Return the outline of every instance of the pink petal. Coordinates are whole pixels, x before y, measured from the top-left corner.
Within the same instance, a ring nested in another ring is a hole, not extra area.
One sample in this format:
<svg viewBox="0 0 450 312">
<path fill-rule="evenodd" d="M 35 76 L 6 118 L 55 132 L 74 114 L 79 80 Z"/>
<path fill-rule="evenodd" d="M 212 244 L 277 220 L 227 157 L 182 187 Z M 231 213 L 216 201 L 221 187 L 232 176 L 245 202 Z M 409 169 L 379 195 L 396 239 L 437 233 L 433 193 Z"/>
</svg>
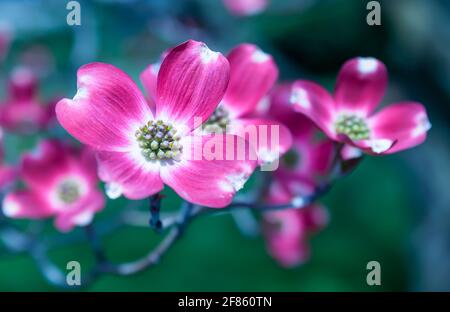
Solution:
<svg viewBox="0 0 450 312">
<path fill-rule="evenodd" d="M 331 138 L 335 138 L 334 128 L 332 123 L 334 114 L 334 101 L 329 92 L 316 83 L 304 80 L 299 80 L 293 83 L 290 99 L 290 103 L 292 104 L 295 111 L 302 113 L 312 120 L 315 124 Z"/>
<path fill-rule="evenodd" d="M 254 111 L 258 103 L 268 92 L 274 84 L 278 75 L 278 70 L 274 61 L 270 55 L 263 52 L 257 46 L 250 44 L 241 44 L 233 49 L 229 54 L 227 58 L 230 63 L 230 81 L 225 95 L 223 101 L 223 105 L 231 112 L 234 117 L 239 117 Z"/>
<path fill-rule="evenodd" d="M 308 259 L 310 253 L 309 242 L 309 234 L 317 231 L 323 227 L 328 223 L 328 215 L 325 209 L 319 205 L 312 205 L 301 209 L 288 209 L 281 211 L 271 212 L 264 214 L 265 226 L 265 234 L 267 242 L 267 246 L 270 254 L 284 267 L 293 267 L 302 263 Z"/>
<path fill-rule="evenodd" d="M 130 151 L 129 153 L 98 151 L 97 156 L 99 171 L 99 176 L 104 182 L 109 183 L 119 190 L 124 196 L 130 199 L 142 199 L 152 195 L 162 190 L 163 186 L 159 172 L 159 165 L 156 163 L 148 162 L 138 153 L 134 156 Z"/>
<path fill-rule="evenodd" d="M 36 219 L 45 218 L 51 216 L 54 212 L 50 206 L 46 202 L 42 200 L 38 194 L 31 192 L 22 190 L 9 193 L 5 196 L 3 202 L 2 207 L 4 215 L 8 217 L 15 218 L 27 218 Z"/>
<path fill-rule="evenodd" d="M 241 189 L 253 171 L 257 164 L 256 159 L 251 157 L 251 153 L 248 149 L 248 144 L 242 138 L 232 135 L 226 135 L 214 134 L 214 135 L 186 137 L 182 139 L 183 145 L 182 159 L 179 161 L 167 166 L 162 166 L 161 171 L 161 177 L 165 184 L 169 185 L 179 196 L 192 203 L 214 208 L 220 208 L 230 204 L 235 193 Z M 213 155 L 209 152 L 212 148 L 217 154 Z M 242 153 L 239 152 L 241 147 Z"/>
<path fill-rule="evenodd" d="M 366 116 L 372 112 L 380 102 L 384 94 L 387 83 L 387 71 L 385 65 L 377 59 L 371 58 L 362 58 L 360 57 L 349 60 L 342 66 L 337 79 L 335 91 L 336 110 L 346 110 L 354 112 L 360 112 Z"/>
<path fill-rule="evenodd" d="M 204 43 L 190 40 L 176 47 L 169 52 L 162 64 L 158 75 L 157 88 L 156 115 L 158 119 L 166 120 L 187 126 L 192 129 L 208 119 L 211 114 L 216 108 L 225 93 L 229 79 L 229 66 L 228 62 L 220 53 L 211 51 Z M 200 119 L 199 123 L 195 119 Z"/>
<path fill-rule="evenodd" d="M 105 204 L 105 200 L 102 194 L 98 191 L 94 190 L 85 198 L 77 203 L 77 206 L 67 211 L 63 211 L 58 214 L 55 219 L 55 227 L 62 232 L 67 232 L 71 230 L 76 226 L 85 226 L 91 223 L 95 213 L 103 209 Z"/>
<path fill-rule="evenodd" d="M 273 120 L 257 118 L 243 118 L 234 120 L 232 124 L 231 123 L 227 129 L 231 130 L 227 133 L 237 135 L 247 140 L 257 152 L 259 163 L 270 163 L 277 160 L 282 155 L 292 146 L 292 136 L 288 128 L 279 122 Z"/>
<path fill-rule="evenodd" d="M 22 178 L 29 187 L 40 192 L 47 192 L 51 185 L 59 175 L 63 174 L 69 170 L 69 164 L 68 153 L 65 146 L 62 145 L 59 141 L 53 140 L 46 140 L 41 142 L 35 150 L 30 153 L 23 154 L 20 171 Z"/>
<path fill-rule="evenodd" d="M 157 62 L 159 63 L 155 63 L 151 64 L 141 73 L 140 78 L 142 84 L 144 88 L 152 102 L 156 101 L 156 97 L 157 79 L 159 70 L 161 63 Z"/>
<path fill-rule="evenodd" d="M 268 0 L 223 0 L 225 5 L 232 14 L 239 16 L 244 16 L 257 14 L 265 10 L 268 4 Z"/>
<path fill-rule="evenodd" d="M 63 99 L 56 105 L 56 114 L 59 122 L 70 134 L 82 142 L 98 149 L 113 151 L 123 150 L 134 136 L 135 129 L 152 118 L 152 113 L 145 99 L 136 85 L 127 74 L 112 65 L 100 63 L 92 63 L 81 67 L 78 71 L 78 90 L 73 100 Z"/>
<path fill-rule="evenodd" d="M 37 92 L 37 79 L 33 72 L 29 69 L 24 67 L 17 67 L 13 72 L 10 79 L 9 84 L 9 94 L 10 98 L 18 102 L 26 103 L 30 103 Z"/>
<path fill-rule="evenodd" d="M 419 103 L 411 102 L 404 102 L 390 105 L 374 115 L 369 120 L 369 126 L 371 129 L 371 134 L 374 139 L 386 139 L 397 142 L 392 148 L 385 151 L 384 153 L 389 154 L 413 147 L 422 143 L 426 139 L 427 133 L 431 126 L 424 106 Z"/>
<path fill-rule="evenodd" d="M 17 172 L 16 168 L 12 167 L 13 166 L 0 165 L 0 189 L 2 189 L 4 188 L 13 182 L 14 182 L 17 177 Z"/>
</svg>

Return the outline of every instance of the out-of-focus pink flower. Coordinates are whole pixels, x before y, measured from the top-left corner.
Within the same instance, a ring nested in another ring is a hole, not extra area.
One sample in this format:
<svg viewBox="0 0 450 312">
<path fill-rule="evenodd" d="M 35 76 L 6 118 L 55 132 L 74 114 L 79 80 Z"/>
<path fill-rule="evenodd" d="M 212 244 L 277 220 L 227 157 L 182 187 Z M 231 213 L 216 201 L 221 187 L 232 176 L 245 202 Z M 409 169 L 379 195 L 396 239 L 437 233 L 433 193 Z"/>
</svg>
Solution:
<svg viewBox="0 0 450 312">
<path fill-rule="evenodd" d="M 13 218 L 21 218 L 40 219 L 55 216 L 55 226 L 61 231 L 69 231 L 75 226 L 82 226 L 91 222 L 95 213 L 104 208 L 104 197 L 97 187 L 98 182 L 96 171 L 97 171 L 95 157 L 92 151 L 86 148 L 76 151 L 55 140 L 41 141 L 36 151 L 23 155 L 20 166 L 20 176 L 25 183 L 26 188 L 8 193 L 3 200 L 3 213 L 7 216 Z"/>
<path fill-rule="evenodd" d="M 314 192 L 319 177 L 325 175 L 330 168 L 332 158 L 334 154 L 333 142 L 326 138 L 318 138 L 320 131 L 309 119 L 302 114 L 295 112 L 289 101 L 291 92 L 291 84 L 287 83 L 275 87 L 272 91 L 264 109 L 258 113 L 270 116 L 286 125 L 293 137 L 293 147 L 282 157 L 278 170 L 274 172 L 266 201 L 273 204 L 283 204 L 295 200 L 294 198 L 308 195 Z M 306 261 L 310 254 L 308 241 L 310 234 L 316 232 L 328 223 L 328 215 L 324 207 L 318 204 L 313 204 L 307 207 L 299 209 L 288 209 L 280 211 L 267 212 L 263 214 L 263 223 L 265 231 L 266 242 L 269 253 L 284 267 L 291 267 L 296 266 Z"/>
<path fill-rule="evenodd" d="M 274 178 L 289 192 L 295 195 L 304 195 L 313 191 L 316 185 L 317 178 L 326 174 L 330 168 L 331 162 L 334 155 L 333 142 L 327 138 L 319 138 L 321 133 L 314 123 L 302 114 L 296 112 L 290 103 L 291 83 L 285 83 L 278 86 L 271 92 L 270 99 L 270 105 L 266 114 L 278 120 L 287 126 L 293 137 L 293 143 L 292 147 L 284 156 L 281 160 L 279 169 L 274 174 Z"/>
<path fill-rule="evenodd" d="M 265 10 L 268 5 L 269 1 L 267 0 L 222 0 L 227 9 L 233 14 L 239 16 L 243 16 L 254 15 L 260 13 Z"/>
<path fill-rule="evenodd" d="M 310 255 L 309 240 L 311 234 L 315 233 L 324 227 L 328 222 L 328 214 L 325 208 L 318 204 L 313 204 L 309 206 L 301 209 L 287 209 L 280 211 L 266 212 L 263 216 L 263 222 L 267 248 L 270 255 L 281 265 L 288 268 L 297 266 L 308 260 Z M 292 196 L 275 181 L 271 186 L 268 202 L 276 204 L 286 203 Z"/>
<path fill-rule="evenodd" d="M 25 68 L 17 68 L 12 74 L 9 83 L 8 98 L 4 101 L 0 107 L 0 123 L 5 129 L 24 133 L 32 132 L 46 127 L 52 119 L 54 115 L 54 106 L 50 105 L 45 105 L 40 102 L 37 97 L 38 85 L 35 75 L 29 70 Z"/>
<path fill-rule="evenodd" d="M 393 104 L 376 113 L 372 113 L 384 95 L 387 83 L 387 71 L 385 65 L 377 59 L 359 57 L 347 61 L 341 69 L 337 79 L 334 96 L 330 95 L 324 88 L 312 82 L 301 80 L 297 81 L 292 85 L 291 102 L 297 111 L 303 113 L 316 123 L 331 139 L 354 146 L 369 154 L 389 154 L 413 147 L 421 143 L 426 139 L 426 135 L 431 126 L 426 113 L 424 106 L 419 103 L 411 102 L 404 102 Z"/>
<path fill-rule="evenodd" d="M 3 61 L 6 56 L 8 52 L 12 36 L 10 27 L 8 25 L 0 23 L 0 63 Z"/>
<path fill-rule="evenodd" d="M 207 158 L 203 155 L 191 156 L 197 151 L 203 152 L 212 146 L 224 146 L 223 141 L 231 142 L 235 152 L 238 144 L 246 144 L 240 137 L 229 135 L 202 135 L 201 131 L 193 131 L 202 124 L 197 120 L 206 121 L 213 112 L 224 95 L 229 79 L 229 63 L 221 54 L 210 50 L 203 42 L 188 41 L 170 50 L 165 58 L 158 73 L 156 88 L 155 115 L 138 88 L 128 75 L 111 65 L 99 63 L 87 64 L 78 70 L 78 92 L 72 100 L 64 99 L 57 104 L 56 111 L 58 120 L 68 132 L 82 142 L 98 149 L 99 173 L 101 179 L 108 183 L 108 193 L 111 198 L 123 193 L 129 199 L 141 199 L 161 191 L 164 183 L 174 189 L 181 197 L 190 202 L 210 207 L 224 207 L 230 203 L 234 195 L 244 184 L 256 166 L 256 161 L 250 159 L 248 148 L 239 160 L 235 156 L 223 158 L 228 149 L 224 148 L 217 157 Z"/>
<path fill-rule="evenodd" d="M 222 101 L 204 125 L 205 131 L 211 133 L 220 133 L 225 131 L 229 134 L 238 135 L 250 142 L 257 153 L 259 164 L 269 163 L 275 160 L 289 149 L 292 143 L 292 138 L 288 129 L 279 122 L 266 117 L 254 116 L 255 109 L 258 104 L 268 93 L 273 86 L 278 76 L 278 69 L 272 57 L 260 50 L 257 46 L 250 44 L 241 44 L 233 49 L 227 56 L 230 66 L 230 81 Z M 155 63 L 150 65 L 141 75 L 142 84 L 151 98 L 155 98 L 154 92 L 159 65 Z M 276 134 L 276 138 L 271 137 Z"/>
</svg>

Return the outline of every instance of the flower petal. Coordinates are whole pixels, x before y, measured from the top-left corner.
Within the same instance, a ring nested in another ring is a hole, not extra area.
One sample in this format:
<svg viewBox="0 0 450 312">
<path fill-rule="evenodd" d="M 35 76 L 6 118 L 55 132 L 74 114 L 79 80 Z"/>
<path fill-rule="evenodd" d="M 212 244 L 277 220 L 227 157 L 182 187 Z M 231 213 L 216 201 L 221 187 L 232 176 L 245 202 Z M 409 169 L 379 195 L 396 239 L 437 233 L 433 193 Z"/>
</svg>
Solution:
<svg viewBox="0 0 450 312">
<path fill-rule="evenodd" d="M 267 119 L 257 118 L 243 118 L 234 120 L 227 129 L 229 134 L 237 135 L 247 140 L 253 147 L 256 151 L 258 156 L 258 160 L 260 164 L 271 163 L 279 159 L 292 145 L 292 136 L 288 128 L 279 122 Z"/>
<path fill-rule="evenodd" d="M 2 205 L 3 212 L 5 216 L 13 218 L 27 218 L 36 219 L 45 218 L 50 216 L 55 212 L 52 208 L 42 200 L 38 194 L 29 191 L 23 190 L 12 192 L 7 194 L 4 199 Z"/>
<path fill-rule="evenodd" d="M 141 73 L 140 78 L 142 84 L 150 99 L 154 102 L 156 98 L 157 79 L 159 70 L 161 65 L 160 61 L 159 63 L 155 63 L 151 64 Z"/>
<path fill-rule="evenodd" d="M 268 4 L 268 0 L 223 0 L 224 4 L 232 14 L 239 16 L 244 16 L 257 14 L 261 12 L 266 8 Z"/>
<path fill-rule="evenodd" d="M 40 142 L 36 149 L 30 153 L 24 154 L 21 161 L 20 172 L 22 178 L 31 189 L 41 192 L 46 192 L 57 177 L 59 175 L 69 170 L 69 163 L 68 154 L 65 147 L 59 141 L 53 140 L 46 140 Z"/>
<path fill-rule="evenodd" d="M 242 188 L 257 164 L 256 160 L 252 159 L 247 142 L 241 138 L 233 135 L 215 134 L 211 135 L 186 137 L 182 139 L 183 150 L 181 160 L 172 164 L 161 167 L 161 177 L 165 184 L 169 185 L 180 196 L 186 200 L 195 204 L 216 208 L 220 208 L 230 204 L 235 193 Z"/>
<path fill-rule="evenodd" d="M 91 223 L 95 213 L 103 209 L 105 204 L 105 200 L 102 194 L 95 190 L 90 192 L 88 196 L 79 202 L 76 207 L 74 207 L 68 211 L 64 211 L 58 214 L 55 219 L 55 227 L 62 232 L 67 232 L 71 230 L 76 226 L 85 226 Z"/>
<path fill-rule="evenodd" d="M 404 102 L 391 105 L 383 109 L 374 115 L 369 120 L 369 126 L 371 129 L 371 135 L 376 139 L 387 139 L 392 141 L 396 141 L 396 144 L 383 153 L 389 154 L 413 147 L 422 143 L 426 138 L 427 132 L 431 127 L 425 108 L 420 103 L 410 102 Z"/>
<path fill-rule="evenodd" d="M 233 49 L 229 54 L 227 58 L 230 63 L 230 81 L 225 95 L 223 100 L 223 104 L 231 113 L 235 117 L 239 117 L 254 111 L 259 102 L 268 92 L 274 84 L 278 76 L 278 69 L 272 57 L 260 50 L 257 46 L 250 44 L 241 44 Z"/>
<path fill-rule="evenodd" d="M 101 63 L 92 63 L 83 66 L 78 71 L 78 90 L 73 99 L 63 99 L 56 105 L 56 114 L 59 122 L 70 134 L 82 142 L 98 149 L 114 151 L 122 150 L 129 145 L 129 140 L 136 128 L 152 118 L 152 113 L 145 99 L 136 85 L 127 74 L 112 65 Z"/>
<path fill-rule="evenodd" d="M 126 197 L 130 199 L 142 199 L 161 191 L 163 187 L 159 172 L 159 165 L 156 163 L 148 162 L 138 153 L 134 155 L 130 153 L 99 151 L 97 155 L 100 179 L 115 186 Z"/>
<path fill-rule="evenodd" d="M 229 65 L 227 60 L 220 53 L 211 51 L 204 43 L 190 40 L 172 49 L 165 58 L 162 64 L 158 75 L 157 86 L 156 117 L 160 119 L 178 123 L 188 127 L 192 129 L 196 126 L 200 126 L 202 122 L 206 121 L 211 114 L 216 108 L 225 93 L 229 79 Z M 199 120 L 193 120 L 197 117 Z"/>
<path fill-rule="evenodd" d="M 309 81 L 303 80 L 299 80 L 293 83 L 290 99 L 290 101 L 295 111 L 305 114 L 309 118 L 323 131 L 327 134 L 327 136 L 333 139 L 335 138 L 335 134 L 332 122 L 333 122 L 334 112 L 334 101 L 329 92 L 319 85 Z"/>
<path fill-rule="evenodd" d="M 384 64 L 375 58 L 366 58 L 360 57 L 349 60 L 342 66 L 337 79 L 335 90 L 336 109 L 354 112 L 358 112 L 365 116 L 371 113 L 381 101 L 385 91 L 387 83 L 387 70 Z"/>
</svg>

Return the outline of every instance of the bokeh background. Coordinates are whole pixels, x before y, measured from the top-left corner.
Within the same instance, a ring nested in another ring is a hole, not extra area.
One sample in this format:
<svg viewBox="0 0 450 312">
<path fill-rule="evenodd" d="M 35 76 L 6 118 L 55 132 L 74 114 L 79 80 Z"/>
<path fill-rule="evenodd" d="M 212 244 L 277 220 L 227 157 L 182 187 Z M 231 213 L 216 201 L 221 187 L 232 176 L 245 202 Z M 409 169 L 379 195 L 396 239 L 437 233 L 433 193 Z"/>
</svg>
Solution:
<svg viewBox="0 0 450 312">
<path fill-rule="evenodd" d="M 0 68 L 0 102 L 5 96 L 6 79 L 19 64 L 31 67 L 40 77 L 40 97 L 44 100 L 60 96 L 72 97 L 76 90 L 76 71 L 79 66 L 94 61 L 111 63 L 127 72 L 138 82 L 139 73 L 149 64 L 156 61 L 163 50 L 191 38 L 204 41 L 213 49 L 226 53 L 234 46 L 243 42 L 252 42 L 273 55 L 280 69 L 280 80 L 313 79 L 332 89 L 337 72 L 344 61 L 355 56 L 374 56 L 386 63 L 390 74 L 390 84 L 383 104 L 404 100 L 416 100 L 426 105 L 433 127 L 426 142 L 417 148 L 386 157 L 366 157 L 354 173 L 339 181 L 323 201 L 330 211 L 330 225 L 311 239 L 312 253 L 311 260 L 296 269 L 282 269 L 267 254 L 262 236 L 245 237 L 238 230 L 231 215 L 203 216 L 192 223 L 182 238 L 157 266 L 132 277 L 103 276 L 86 290 L 98 291 L 327 291 L 450 290 L 450 148 L 449 144 L 450 96 L 450 2 L 443 0 L 408 0 L 380 1 L 382 26 L 367 26 L 367 0 L 272 0 L 266 10 L 254 16 L 235 16 L 226 9 L 221 0 L 104 0 L 81 1 L 81 26 L 68 26 L 66 22 L 66 0 L 1 0 L 0 5 L 0 23 L 13 29 L 11 48 Z M 28 254 L 9 255 L 0 243 L 0 290 L 56 290 L 45 281 Z M 116 261 L 128 261 L 144 255 L 159 237 L 148 228 L 127 227 L 103 239 L 108 256 Z M 70 260 L 80 261 L 83 269 L 94 261 L 87 243 L 59 247 L 51 253 L 52 259 L 62 267 Z M 40 135 L 21 135 L 5 132 L 4 139 L 6 163 L 17 163 L 19 152 L 34 147 Z M 381 263 L 382 285 L 369 287 L 366 283 L 366 264 L 373 259 Z M 105 220 L 126 205 L 126 200 L 121 199 L 108 202 L 108 206 L 96 219 Z M 177 208 L 178 200 L 170 190 L 165 190 L 164 210 Z"/>
</svg>

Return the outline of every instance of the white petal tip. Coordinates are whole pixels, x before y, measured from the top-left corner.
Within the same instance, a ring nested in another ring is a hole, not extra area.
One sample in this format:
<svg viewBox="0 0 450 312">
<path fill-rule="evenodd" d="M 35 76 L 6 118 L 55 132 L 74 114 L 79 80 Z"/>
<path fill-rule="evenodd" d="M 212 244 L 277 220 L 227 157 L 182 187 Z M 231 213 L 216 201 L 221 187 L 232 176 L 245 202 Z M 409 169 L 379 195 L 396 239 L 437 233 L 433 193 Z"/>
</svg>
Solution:
<svg viewBox="0 0 450 312">
<path fill-rule="evenodd" d="M 261 50 L 257 49 L 258 50 L 254 51 L 251 57 L 253 62 L 257 63 L 261 63 L 265 62 L 270 59 L 270 55 L 266 53 Z"/>
<path fill-rule="evenodd" d="M 309 100 L 307 92 L 304 89 L 300 88 L 293 88 L 290 98 L 290 102 L 291 104 L 298 105 L 306 109 L 309 109 L 311 106 L 310 100 Z"/>
<path fill-rule="evenodd" d="M 390 149 L 393 143 L 393 141 L 388 139 L 378 139 L 370 141 L 370 146 L 373 152 L 377 154 L 380 154 Z"/>
<path fill-rule="evenodd" d="M 122 188 L 119 184 L 115 183 L 107 183 L 105 186 L 105 192 L 109 199 L 116 199 L 120 197 L 122 194 Z"/>
<path fill-rule="evenodd" d="M 358 60 L 357 68 L 359 72 L 360 73 L 364 75 L 369 74 L 370 74 L 376 71 L 378 67 L 378 60 L 372 57 L 359 57 Z"/>
<path fill-rule="evenodd" d="M 291 202 L 292 206 L 294 207 L 292 208 L 299 208 L 303 207 L 305 202 L 304 199 L 300 196 L 296 197 L 294 197 Z"/>
<path fill-rule="evenodd" d="M 207 45 L 202 45 L 200 48 L 200 58 L 202 62 L 202 63 L 207 64 L 213 62 L 215 62 L 218 58 L 220 53 L 210 50 Z"/>
<path fill-rule="evenodd" d="M 8 217 L 13 217 L 17 215 L 18 214 L 20 210 L 20 206 L 15 202 L 10 200 L 6 200 L 3 204 L 3 208 L 2 210 L 4 215 Z"/>
</svg>

